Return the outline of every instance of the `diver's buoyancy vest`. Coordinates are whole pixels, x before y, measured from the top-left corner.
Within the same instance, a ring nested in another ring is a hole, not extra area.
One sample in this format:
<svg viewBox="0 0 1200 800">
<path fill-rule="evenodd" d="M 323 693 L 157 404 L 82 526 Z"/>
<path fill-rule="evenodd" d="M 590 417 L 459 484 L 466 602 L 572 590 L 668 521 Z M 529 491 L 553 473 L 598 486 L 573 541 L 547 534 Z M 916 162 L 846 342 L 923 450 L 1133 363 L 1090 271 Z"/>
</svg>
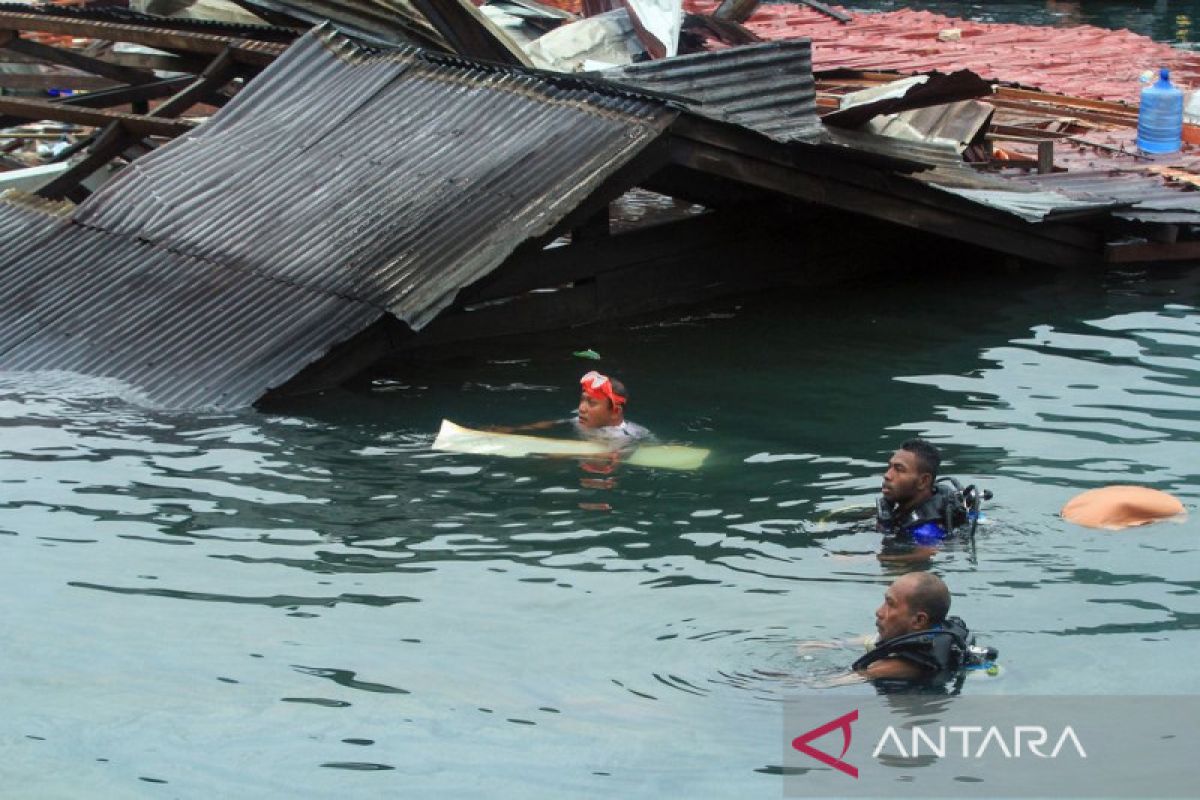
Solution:
<svg viewBox="0 0 1200 800">
<path fill-rule="evenodd" d="M 970 648 L 975 639 L 961 618 L 950 615 L 938 626 L 926 630 L 902 635 L 880 642 L 871 650 L 853 663 L 852 670 L 860 671 L 881 660 L 896 658 L 913 664 L 928 672 L 926 680 L 933 682 L 943 682 L 969 663 L 971 658 Z"/>
<path fill-rule="evenodd" d="M 924 502 L 906 514 L 898 517 L 896 513 L 896 504 L 882 497 L 877 499 L 877 528 L 886 534 L 903 531 L 910 532 L 927 523 L 936 523 L 942 530 L 942 535 L 947 534 L 968 521 L 968 511 L 961 492 L 952 479 L 942 479 L 934 485 L 932 495 Z"/>
</svg>

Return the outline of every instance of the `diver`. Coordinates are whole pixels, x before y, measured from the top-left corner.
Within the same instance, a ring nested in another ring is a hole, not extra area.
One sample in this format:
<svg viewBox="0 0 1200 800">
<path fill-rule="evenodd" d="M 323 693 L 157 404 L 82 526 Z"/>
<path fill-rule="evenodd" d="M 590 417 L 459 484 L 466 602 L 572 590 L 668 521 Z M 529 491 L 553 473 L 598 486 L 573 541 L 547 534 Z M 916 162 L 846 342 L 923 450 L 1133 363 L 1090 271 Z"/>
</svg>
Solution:
<svg viewBox="0 0 1200 800">
<path fill-rule="evenodd" d="M 938 479 L 937 473 L 941 463 L 941 454 L 938 448 L 926 440 L 915 438 L 903 442 L 890 458 L 883 479 L 881 495 L 876 504 L 876 529 L 883 533 L 910 538 L 916 545 L 927 546 L 936 544 L 956 530 L 970 523 L 969 534 L 974 535 L 981 501 L 992 497 L 991 492 L 970 486 L 965 489 L 953 478 Z"/>
<path fill-rule="evenodd" d="M 878 638 L 872 649 L 853 663 L 851 669 L 860 676 L 869 680 L 897 681 L 911 684 L 940 685 L 972 668 L 991 668 L 999 655 L 995 648 L 975 647 L 975 639 L 961 618 L 949 615 L 951 600 L 949 591 L 942 579 L 930 572 L 911 572 L 896 579 L 885 592 L 884 601 L 875 613 Z"/>
</svg>

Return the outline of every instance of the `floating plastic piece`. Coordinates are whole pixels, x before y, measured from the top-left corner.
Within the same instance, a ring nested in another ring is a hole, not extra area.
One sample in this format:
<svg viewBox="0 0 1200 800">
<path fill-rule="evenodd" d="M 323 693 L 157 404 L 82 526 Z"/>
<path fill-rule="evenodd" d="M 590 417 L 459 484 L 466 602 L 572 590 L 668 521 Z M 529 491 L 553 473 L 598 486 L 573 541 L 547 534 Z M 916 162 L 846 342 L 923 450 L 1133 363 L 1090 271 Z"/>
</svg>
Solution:
<svg viewBox="0 0 1200 800">
<path fill-rule="evenodd" d="M 473 430 L 459 426 L 448 420 L 443 420 L 438 436 L 432 446 L 432 450 L 505 457 L 552 456 L 583 458 L 612 456 L 614 446 L 595 441 L 559 439 Z M 706 449 L 675 445 L 640 445 L 620 458 L 622 463 L 638 466 L 679 470 L 693 470 L 702 466 L 710 451 Z"/>
<path fill-rule="evenodd" d="M 602 356 L 592 349 L 583 349 L 585 350 L 576 351 L 572 354 L 576 357 L 592 360 L 600 360 Z"/>
<path fill-rule="evenodd" d="M 1116 485 L 1086 491 L 1073 498 L 1062 508 L 1061 515 L 1065 520 L 1088 527 L 1116 530 L 1142 525 L 1183 514 L 1185 510 L 1181 502 L 1169 493 L 1140 486 Z"/>
</svg>

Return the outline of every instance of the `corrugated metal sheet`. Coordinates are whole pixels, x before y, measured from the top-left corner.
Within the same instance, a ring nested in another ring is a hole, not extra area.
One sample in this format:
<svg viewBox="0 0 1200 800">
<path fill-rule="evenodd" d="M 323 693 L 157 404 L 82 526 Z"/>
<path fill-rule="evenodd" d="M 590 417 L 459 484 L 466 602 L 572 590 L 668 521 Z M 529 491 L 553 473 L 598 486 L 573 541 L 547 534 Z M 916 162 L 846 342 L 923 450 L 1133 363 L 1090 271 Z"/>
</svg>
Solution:
<svg viewBox="0 0 1200 800">
<path fill-rule="evenodd" d="M 75 6 L 53 5 L 37 6 L 21 3 L 0 3 L 0 12 L 20 13 L 79 20 L 91 20 L 126 25 L 138 25 L 161 29 L 202 32 L 216 35 L 237 36 L 253 40 L 289 43 L 299 35 L 297 30 L 268 25 L 252 25 L 222 21 L 163 17 L 140 13 L 127 8 L 111 6 Z"/>
<path fill-rule="evenodd" d="M 685 99 L 689 109 L 701 115 L 751 128 L 779 141 L 815 141 L 820 137 L 821 127 L 816 110 L 816 98 L 811 69 L 810 46 L 805 39 L 741 47 L 641 63 L 603 71 L 602 76 L 619 83 Z"/>
<path fill-rule="evenodd" d="M 370 53 L 327 28 L 302 39 L 207 124 L 140 159 L 81 205 L 74 218 L 80 223 L 162 245 L 174 251 L 360 299 L 387 309 L 417 329 L 450 303 L 458 289 L 482 277 L 525 240 L 547 231 L 605 178 L 657 136 L 676 113 L 650 101 L 565 77 L 558 79 L 410 50 Z"/>
<path fill-rule="evenodd" d="M 834 146 L 887 157 L 927 168 L 938 166 L 945 167 L 961 167 L 963 163 L 962 155 L 956 148 L 945 143 L 919 141 L 890 137 L 866 131 L 835 128 L 828 128 L 826 134 L 828 141 Z"/>
<path fill-rule="evenodd" d="M 942 190 L 970 200 L 976 203 L 1014 215 L 1028 222 L 1038 223 L 1064 217 L 1106 213 L 1121 204 L 1101 201 L 1073 200 L 1058 192 L 1044 191 L 1011 191 L 965 188 L 931 184 Z"/>
<path fill-rule="evenodd" d="M 967 100 L 954 103 L 905 111 L 901 113 L 873 119 L 867 124 L 871 130 L 885 136 L 926 142 L 940 146 L 950 147 L 958 153 L 962 153 L 985 130 L 993 115 L 995 109 L 990 104 L 975 100 Z"/>
<path fill-rule="evenodd" d="M 0 361 L 6 370 L 64 370 L 123 379 L 154 403 L 169 407 L 200 407 L 245 404 L 285 381 L 301 365 L 317 358 L 334 342 L 344 340 L 379 318 L 384 312 L 368 304 L 195 259 L 132 240 L 67 223 L 33 251 L 0 255 L 4 289 L 0 297 Z M 1 204 L 0 220 L 15 211 Z"/>
<path fill-rule="evenodd" d="M 77 209 L 71 223 L 23 258 L 0 257 L 0 368 L 67 369 L 128 380 L 156 402 L 173 407 L 234 406 L 251 402 L 389 310 L 418 329 L 451 302 L 456 292 L 494 269 L 522 242 L 549 230 L 601 182 L 656 137 L 677 112 L 658 103 L 568 78 L 557 79 L 408 50 L 373 54 L 326 29 L 304 36 L 208 123 L 138 160 Z"/>
<path fill-rule="evenodd" d="M 256 9 L 293 18 L 315 26 L 327 21 L 333 23 L 341 30 L 365 42 L 388 46 L 410 44 L 435 47 L 449 53 L 454 51 L 447 41 L 408 0 L 243 0 L 251 10 Z"/>
<path fill-rule="evenodd" d="M 1024 178 L 1023 182 L 1039 188 L 1050 189 L 1073 199 L 1089 200 L 1123 206 L 1114 216 L 1136 222 L 1200 225 L 1200 191 L 1183 191 L 1177 186 L 1171 185 L 1158 176 L 1139 170 L 1116 171 L 1107 170 L 1102 172 L 1062 173 Z"/>
<path fill-rule="evenodd" d="M 857 128 L 878 115 L 891 114 L 934 106 L 942 106 L 959 101 L 990 95 L 993 85 L 966 69 L 947 74 L 937 72 L 908 78 L 858 91 L 842 97 L 839 109 L 825 115 L 822 120 L 826 125 L 847 128 Z"/>
</svg>

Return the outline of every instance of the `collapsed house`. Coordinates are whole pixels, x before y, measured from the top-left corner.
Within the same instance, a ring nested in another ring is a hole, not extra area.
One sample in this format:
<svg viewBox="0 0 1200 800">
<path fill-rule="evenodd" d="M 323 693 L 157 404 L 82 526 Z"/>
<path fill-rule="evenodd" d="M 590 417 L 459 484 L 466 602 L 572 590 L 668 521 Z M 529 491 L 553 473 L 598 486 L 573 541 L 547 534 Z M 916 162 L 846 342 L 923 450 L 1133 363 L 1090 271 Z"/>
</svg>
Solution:
<svg viewBox="0 0 1200 800">
<path fill-rule="evenodd" d="M 1041 159 L 1040 170 L 1000 174 L 967 160 L 995 145 L 994 118 L 1003 111 L 992 84 L 968 73 L 930 75 L 899 85 L 845 73 L 826 77 L 843 97 L 822 117 L 808 41 L 794 40 L 732 47 L 570 75 L 530 69 L 488 30 L 452 18 L 463 6 L 428 2 L 443 13 L 384 32 L 360 19 L 377 40 L 421 34 L 430 46 L 366 44 L 325 23 L 308 33 L 277 25 L 264 39 L 247 39 L 253 29 L 188 22 L 189 29 L 112 22 L 61 14 L 0 12 L 0 24 L 82 31 L 159 49 L 120 66 L 127 84 L 54 101 L 0 97 L 0 113 L 88 126 L 95 132 L 37 198 L 13 193 L 0 200 L 0 368 L 66 370 L 124 380 L 155 405 L 172 408 L 233 407 L 338 384 L 388 355 L 416 346 L 578 324 L 781 283 L 811 284 L 846 278 L 865 249 L 887 250 L 904 230 L 1037 262 L 1079 265 L 1185 256 L 1200 243 L 1200 196 L 1146 169 L 1086 181 Z M 682 212 L 633 229 L 616 225 L 610 207 L 633 191 L 676 200 Z M 84 181 L 114 157 L 128 164 L 92 193 Z M 278 22 L 286 0 L 256 0 Z M 178 117 L 196 107 L 212 112 L 203 123 Z M 166 79 L 132 63 L 180 69 Z M 484 50 L 494 59 L 467 58 L 446 49 Z M 109 70 L 77 59 L 74 66 Z"/>
</svg>

